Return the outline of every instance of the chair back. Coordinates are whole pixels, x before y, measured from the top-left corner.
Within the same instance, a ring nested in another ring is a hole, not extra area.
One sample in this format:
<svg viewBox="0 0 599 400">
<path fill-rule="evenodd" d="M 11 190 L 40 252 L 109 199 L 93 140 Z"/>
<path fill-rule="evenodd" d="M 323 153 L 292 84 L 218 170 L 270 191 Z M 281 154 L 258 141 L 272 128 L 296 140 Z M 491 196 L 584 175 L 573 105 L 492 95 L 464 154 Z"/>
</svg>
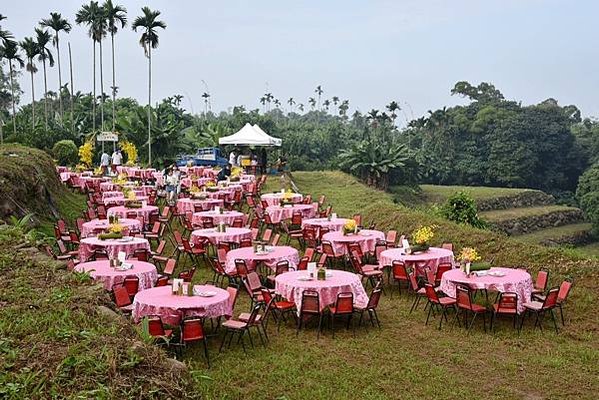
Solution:
<svg viewBox="0 0 599 400">
<path fill-rule="evenodd" d="M 149 253 L 147 249 L 136 249 L 133 254 L 133 258 L 143 262 L 148 262 L 149 260 Z"/>
<path fill-rule="evenodd" d="M 320 268 L 324 267 L 326 265 L 328 256 L 327 255 L 327 254 L 322 253 L 317 263 L 317 266 Z"/>
<path fill-rule="evenodd" d="M 376 309 L 378 306 L 382 293 L 382 288 L 380 287 L 375 287 L 371 293 L 367 306 L 367 309 Z"/>
<path fill-rule="evenodd" d="M 167 286 L 168 284 L 169 277 L 167 276 L 161 276 L 156 280 L 155 287 Z"/>
<path fill-rule="evenodd" d="M 220 241 L 217 246 L 218 248 L 219 249 L 223 249 L 227 254 L 230 250 L 231 252 L 231 243 L 229 242 L 224 241 Z"/>
<path fill-rule="evenodd" d="M 388 246 L 393 247 L 395 246 L 397 239 L 397 231 L 395 230 L 391 230 L 387 232 L 387 234 L 385 240 Z"/>
<path fill-rule="evenodd" d="M 430 267 L 426 266 L 425 268 L 424 266 L 425 275 L 427 282 L 431 284 L 431 285 L 435 285 L 436 280 L 435 279 L 435 274 Z"/>
<path fill-rule="evenodd" d="M 305 290 L 302 294 L 302 301 L 300 310 L 300 314 L 320 314 L 319 293 L 315 291 L 309 290 Z"/>
<path fill-rule="evenodd" d="M 303 256 L 300 260 L 296 268 L 297 271 L 306 270 L 307 270 L 308 264 L 308 263 L 310 260 L 310 258 L 306 256 Z"/>
<path fill-rule="evenodd" d="M 235 261 L 234 261 L 237 273 L 242 278 L 247 276 L 249 272 L 246 262 L 242 259 L 235 259 Z"/>
<path fill-rule="evenodd" d="M 268 305 L 274 298 L 270 290 L 266 288 L 262 288 L 261 291 L 261 293 L 265 303 Z"/>
<path fill-rule="evenodd" d="M 75 264 L 73 260 L 74 259 L 68 259 L 66 265 L 68 271 L 73 271 L 75 268 Z"/>
<path fill-rule="evenodd" d="M 262 284 L 259 276 L 257 272 L 253 271 L 252 271 L 247 274 L 246 280 L 249 288 L 251 292 L 253 292 L 261 288 Z"/>
<path fill-rule="evenodd" d="M 444 242 L 441 247 L 444 249 L 448 250 L 453 252 L 453 244 L 449 242 Z"/>
<path fill-rule="evenodd" d="M 473 309 L 472 308 L 472 304 L 470 294 L 470 290 L 468 287 L 461 285 L 456 285 L 456 299 L 457 307 L 469 310 Z"/>
<path fill-rule="evenodd" d="M 222 248 L 218 248 L 217 251 L 217 257 L 218 261 L 221 265 L 225 265 L 226 261 L 226 256 L 227 252 L 226 249 Z"/>
<path fill-rule="evenodd" d="M 229 295 L 229 303 L 231 307 L 232 312 L 233 311 L 236 303 L 238 292 L 238 287 L 228 286 L 227 289 L 226 289 Z"/>
<path fill-rule="evenodd" d="M 356 222 L 357 226 L 362 226 L 362 218 L 361 214 L 354 214 L 352 218 L 355 222 Z"/>
<path fill-rule="evenodd" d="M 130 297 L 132 297 L 138 292 L 139 288 L 139 277 L 137 276 L 132 275 L 130 276 L 126 276 L 123 281 L 123 285 L 126 289 Z"/>
<path fill-rule="evenodd" d="M 248 238 L 243 238 L 245 239 L 241 239 L 239 245 L 240 248 L 248 247 L 252 247 L 252 240 Z"/>
<path fill-rule="evenodd" d="M 321 195 L 319 198 L 318 203 L 319 207 L 322 207 L 324 204 L 326 200 L 326 196 L 325 195 Z"/>
<path fill-rule="evenodd" d="M 452 270 L 454 266 L 450 263 L 440 263 L 437 268 L 435 276 L 435 280 L 436 282 L 440 282 L 443 274 L 448 271 Z"/>
<path fill-rule="evenodd" d="M 361 259 L 363 258 L 363 252 L 361 247 L 359 243 L 355 242 L 351 242 L 347 244 L 348 249 L 348 253 L 353 254 L 354 254 Z"/>
<path fill-rule="evenodd" d="M 311 261 L 315 253 L 315 249 L 311 247 L 307 247 L 303 256 L 308 258 L 308 261 Z"/>
<path fill-rule="evenodd" d="M 173 274 L 175 270 L 176 266 L 176 260 L 174 259 L 169 259 L 171 258 L 167 259 L 163 272 L 165 275 L 169 275 L 169 276 Z"/>
<path fill-rule="evenodd" d="M 534 285 L 536 289 L 544 291 L 547 287 L 549 275 L 549 271 L 547 269 L 541 268 L 539 271 Z"/>
<path fill-rule="evenodd" d="M 550 289 L 546 296 L 544 301 L 542 307 L 543 310 L 547 310 L 553 308 L 557 305 L 559 290 L 558 286 L 555 288 Z"/>
<path fill-rule="evenodd" d="M 388 243 L 384 241 L 380 241 L 380 240 L 376 242 L 375 247 L 375 257 L 378 263 L 381 259 L 381 253 L 386 250 L 387 250 L 388 246 Z"/>
<path fill-rule="evenodd" d="M 195 318 L 184 319 L 181 326 L 181 339 L 183 343 L 185 343 L 202 340 L 206 338 L 203 326 L 202 320 L 199 318 L 193 317 Z"/>
<path fill-rule="evenodd" d="M 166 240 L 160 240 L 160 241 L 156 249 L 155 253 L 158 255 L 162 255 L 163 252 L 166 246 Z"/>
<path fill-rule="evenodd" d="M 272 236 L 272 229 L 267 229 L 263 232 L 262 239 L 265 242 L 269 242 Z"/>
<path fill-rule="evenodd" d="M 426 283 L 424 287 L 425 287 L 425 293 L 428 299 L 431 303 L 439 304 L 440 302 L 437 294 L 435 290 L 434 289 L 433 285 Z"/>
<path fill-rule="evenodd" d="M 321 244 L 323 253 L 326 254 L 326 255 L 334 258 L 335 256 L 334 250 L 331 242 L 329 241 L 322 241 L 322 243 Z"/>
<path fill-rule="evenodd" d="M 566 278 L 560 285 L 559 289 L 557 302 L 560 304 L 566 301 L 567 298 L 571 290 L 573 284 L 573 280 L 570 278 Z"/>
<path fill-rule="evenodd" d="M 409 278 L 405 263 L 399 260 L 394 260 L 392 263 L 392 268 L 393 278 L 397 280 L 408 280 Z"/>
<path fill-rule="evenodd" d="M 275 234 L 271 242 L 272 247 L 273 246 L 277 246 L 279 244 L 281 237 L 281 235 L 277 233 L 278 234 Z"/>
<path fill-rule="evenodd" d="M 290 266 L 289 267 L 289 262 L 286 260 L 281 260 L 283 261 L 279 261 L 276 265 L 275 274 L 277 276 L 284 273 L 289 272 Z"/>
<path fill-rule="evenodd" d="M 302 222 L 302 216 L 301 212 L 295 212 L 292 214 L 291 225 L 294 226 L 301 226 Z"/>
<path fill-rule="evenodd" d="M 95 249 L 93 252 L 92 257 L 90 257 L 94 260 L 108 260 L 109 258 L 109 256 L 106 250 L 102 249 Z"/>
<path fill-rule="evenodd" d="M 165 336 L 166 333 L 161 318 L 158 316 L 148 316 L 148 333 L 152 336 L 156 337 Z"/>
<path fill-rule="evenodd" d="M 353 292 L 342 292 L 337 295 L 335 306 L 335 314 L 353 314 Z"/>
<path fill-rule="evenodd" d="M 116 285 L 114 286 L 113 287 L 113 297 L 114 295 L 115 304 L 119 307 L 124 307 L 129 305 L 133 303 L 132 302 L 128 292 L 126 288 L 122 285 Z"/>
<path fill-rule="evenodd" d="M 251 237 L 253 241 L 257 240 L 258 238 L 259 232 L 259 228 L 255 227 L 252 227 L 251 230 Z"/>
<path fill-rule="evenodd" d="M 183 271 L 179 273 L 179 278 L 184 280 L 184 282 L 191 282 L 195 273 L 196 269 L 196 267 L 193 267 L 189 270 Z"/>
<path fill-rule="evenodd" d="M 182 236 L 180 232 L 178 230 L 174 230 L 176 231 L 173 231 L 173 235 L 175 239 L 176 245 L 179 246 L 183 246 L 182 240 Z"/>
<path fill-rule="evenodd" d="M 410 272 L 408 276 L 409 276 L 410 288 L 411 286 L 412 291 L 417 292 L 419 289 L 418 281 L 417 280 L 416 271 L 411 271 L 413 272 Z"/>
<path fill-rule="evenodd" d="M 517 293 L 513 292 L 504 292 L 500 294 L 497 305 L 497 310 L 499 313 L 506 312 L 513 312 L 513 311 L 517 312 L 518 298 Z"/>
<path fill-rule="evenodd" d="M 213 217 L 209 216 L 203 216 L 201 219 L 201 224 L 204 229 L 209 229 L 214 228 L 214 221 Z"/>
</svg>

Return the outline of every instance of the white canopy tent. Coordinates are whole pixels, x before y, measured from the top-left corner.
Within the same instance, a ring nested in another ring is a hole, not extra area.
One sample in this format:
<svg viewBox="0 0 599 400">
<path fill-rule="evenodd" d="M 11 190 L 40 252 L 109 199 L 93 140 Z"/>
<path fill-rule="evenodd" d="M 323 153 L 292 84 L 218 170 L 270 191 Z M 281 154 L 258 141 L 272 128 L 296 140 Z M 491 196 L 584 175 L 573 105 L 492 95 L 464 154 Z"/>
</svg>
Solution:
<svg viewBox="0 0 599 400">
<path fill-rule="evenodd" d="M 241 130 L 232 135 L 220 138 L 218 143 L 222 145 L 251 146 L 281 146 L 282 142 L 281 139 L 272 137 L 266 133 L 257 125 L 252 126 L 248 123 L 246 123 Z"/>
</svg>

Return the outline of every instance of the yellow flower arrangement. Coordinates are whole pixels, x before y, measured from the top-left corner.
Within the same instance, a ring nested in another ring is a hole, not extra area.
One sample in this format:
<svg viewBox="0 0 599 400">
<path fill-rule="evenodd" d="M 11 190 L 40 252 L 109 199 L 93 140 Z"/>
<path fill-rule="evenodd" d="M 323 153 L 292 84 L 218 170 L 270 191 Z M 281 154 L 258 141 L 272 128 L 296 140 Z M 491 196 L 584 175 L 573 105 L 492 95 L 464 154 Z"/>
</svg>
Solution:
<svg viewBox="0 0 599 400">
<path fill-rule="evenodd" d="M 100 167 L 94 169 L 94 175 L 102 175 L 103 173 L 102 168 Z"/>
<path fill-rule="evenodd" d="M 357 230 L 357 224 L 355 220 L 351 219 L 344 224 L 343 228 L 343 232 L 344 234 L 356 232 Z"/>
<path fill-rule="evenodd" d="M 109 225 L 109 229 L 108 229 L 110 233 L 122 233 L 123 229 L 123 227 L 121 224 L 117 223 L 112 223 L 114 224 Z"/>
<path fill-rule="evenodd" d="M 479 261 L 481 258 L 476 249 L 474 248 L 468 247 L 464 247 L 461 251 L 457 258 L 459 261 L 466 262 L 472 262 Z"/>
<path fill-rule="evenodd" d="M 92 141 L 87 140 L 83 145 L 79 147 L 79 151 L 78 153 L 80 160 L 81 164 L 85 165 L 87 168 L 91 167 L 93 160 L 93 145 Z"/>
<path fill-rule="evenodd" d="M 208 187 L 215 187 L 216 185 L 213 181 L 209 181 L 205 183 L 205 186 Z"/>
<path fill-rule="evenodd" d="M 193 186 L 189 189 L 190 193 L 195 194 L 195 193 L 199 193 L 200 191 L 199 187 L 195 186 L 197 185 L 191 185 Z"/>
<path fill-rule="evenodd" d="M 231 171 L 231 177 L 236 177 L 241 176 L 243 172 L 243 168 L 239 167 L 233 167 Z"/>
<path fill-rule="evenodd" d="M 129 200 L 133 201 L 137 200 L 137 197 L 134 191 L 129 191 L 127 195 L 127 200 Z"/>
<path fill-rule="evenodd" d="M 128 141 L 123 141 L 120 145 L 121 149 L 124 151 L 127 156 L 127 161 L 126 165 L 127 165 L 131 166 L 136 164 L 138 156 L 138 154 L 136 146 L 132 143 Z"/>
<path fill-rule="evenodd" d="M 434 236 L 434 231 L 437 227 L 433 225 L 429 226 L 422 227 L 413 232 L 412 238 L 415 243 L 419 245 L 427 245 Z"/>
</svg>

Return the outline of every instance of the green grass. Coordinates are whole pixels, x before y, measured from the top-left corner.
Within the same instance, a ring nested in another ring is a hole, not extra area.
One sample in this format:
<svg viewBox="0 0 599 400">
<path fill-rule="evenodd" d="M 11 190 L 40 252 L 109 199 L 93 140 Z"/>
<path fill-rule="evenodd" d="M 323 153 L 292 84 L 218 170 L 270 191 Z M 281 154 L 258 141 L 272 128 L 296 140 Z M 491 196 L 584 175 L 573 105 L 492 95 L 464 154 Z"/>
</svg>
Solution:
<svg viewBox="0 0 599 400">
<path fill-rule="evenodd" d="M 592 224 L 588 223 L 581 223 L 577 224 L 572 224 L 551 228 L 542 229 L 534 232 L 522 235 L 518 237 L 521 240 L 533 243 L 539 243 L 544 240 L 553 239 L 557 239 L 567 237 L 571 237 L 580 234 L 588 232 L 592 230 Z"/>
<path fill-rule="evenodd" d="M 565 212 L 578 211 L 578 208 L 559 205 L 550 205 L 546 206 L 526 207 L 501 210 L 496 210 L 480 212 L 479 214 L 482 219 L 489 222 L 495 222 L 511 220 L 530 217 L 541 216 L 547 214 L 559 212 Z"/>
<path fill-rule="evenodd" d="M 592 257 L 598 257 L 599 259 L 599 242 L 597 242 L 582 246 L 576 247 L 576 250 L 580 252 L 581 254 Z"/>
<path fill-rule="evenodd" d="M 220 337 L 209 340 L 214 367 L 206 371 L 199 348 L 188 350 L 184 359 L 199 373 L 206 374 L 210 379 L 202 380 L 198 387 L 207 399 L 237 399 L 289 398 L 342 399 L 432 398 L 447 399 L 466 397 L 479 399 L 562 398 L 592 398 L 599 385 L 596 379 L 596 366 L 599 361 L 599 342 L 596 333 L 597 268 L 598 262 L 577 257 L 576 253 L 526 244 L 495 233 L 459 226 L 423 213 L 392 204 L 391 195 L 367 188 L 345 174 L 334 172 L 299 172 L 293 174 L 295 182 L 304 194 L 311 193 L 316 199 L 322 193 L 340 216 L 350 216 L 360 211 L 368 224 L 372 220 L 382 229 L 394 228 L 407 234 L 420 225 L 435 223 L 440 227 L 435 242 L 450 240 L 458 246 L 473 245 L 487 258 L 494 258 L 500 264 L 527 266 L 533 271 L 542 265 L 552 269 L 551 280 L 554 285 L 567 274 L 574 274 L 577 285 L 567 309 L 567 325 L 558 336 L 548 330 L 534 332 L 528 323 L 519 337 L 504 320 L 495 335 L 484 334 L 479 326 L 468 336 L 461 328 L 437 330 L 435 325 L 424 326 L 425 315 L 422 309 L 410 314 L 412 296 L 392 294 L 393 288 L 387 287 L 380 306 L 382 330 L 359 328 L 354 336 L 340 328 L 334 340 L 329 330 L 317 341 L 314 329 L 303 330 L 297 338 L 290 322 L 278 332 L 270 325 L 271 343 L 265 348 L 259 347 L 245 355 L 236 345 L 217 356 Z M 247 311 L 247 295 L 242 294 L 236 312 Z M 281 184 L 276 178 L 270 178 L 268 189 L 279 189 Z M 197 281 L 205 279 L 209 276 L 202 272 Z"/>
<path fill-rule="evenodd" d="M 513 197 L 523 193 L 533 191 L 532 189 L 521 189 L 492 187 L 474 186 L 455 186 L 433 185 L 424 184 L 414 188 L 402 186 L 397 186 L 391 187 L 389 191 L 393 194 L 397 202 L 409 206 L 423 206 L 435 204 L 442 204 L 448 198 L 457 192 L 463 191 L 467 193 L 477 201 L 482 201 L 496 198 L 509 197 Z"/>
</svg>

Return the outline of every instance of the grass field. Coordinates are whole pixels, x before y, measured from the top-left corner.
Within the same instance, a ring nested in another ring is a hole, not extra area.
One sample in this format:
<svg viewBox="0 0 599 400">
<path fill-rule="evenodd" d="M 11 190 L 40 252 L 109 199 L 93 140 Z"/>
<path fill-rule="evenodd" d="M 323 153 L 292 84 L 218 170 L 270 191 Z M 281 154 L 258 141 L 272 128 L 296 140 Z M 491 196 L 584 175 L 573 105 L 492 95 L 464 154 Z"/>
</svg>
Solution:
<svg viewBox="0 0 599 400">
<path fill-rule="evenodd" d="M 495 198 L 516 196 L 525 192 L 532 191 L 532 189 L 521 189 L 492 187 L 474 186 L 451 186 L 423 184 L 415 188 L 400 186 L 391 187 L 389 191 L 393 196 L 396 202 L 408 206 L 425 206 L 435 204 L 442 204 L 448 198 L 457 192 L 466 192 L 473 198 L 478 201 L 482 201 Z"/>
<path fill-rule="evenodd" d="M 340 216 L 350 216 L 355 212 L 361 212 L 367 222 L 374 221 L 382 228 L 394 227 L 405 233 L 422 224 L 437 223 L 439 227 L 438 241 L 451 240 L 459 246 L 467 244 L 477 246 L 485 256 L 493 255 L 498 262 L 509 265 L 527 265 L 533 270 L 544 264 L 552 269 L 552 283 L 556 283 L 567 274 L 575 274 L 578 285 L 566 310 L 567 325 L 558 336 L 548 329 L 541 332 L 526 324 L 520 337 L 505 320 L 494 335 L 483 333 L 479 324 L 469 336 L 462 329 L 446 326 L 439 332 L 434 325 L 424 326 L 425 315 L 422 309 L 410 314 L 412 296 L 392 294 L 393 288 L 387 287 L 380 306 L 382 329 L 358 328 L 355 336 L 340 329 L 333 340 L 329 330 L 317 341 L 314 328 L 301 332 L 297 338 L 291 323 L 277 333 L 275 327 L 270 329 L 271 341 L 267 348 L 258 347 L 246 355 L 237 347 L 217 355 L 221 337 L 209 340 L 214 366 L 206 371 L 200 349 L 187 351 L 185 359 L 197 373 L 207 375 L 198 388 L 208 399 L 272 399 L 277 398 L 300 399 L 341 399 L 352 398 L 369 399 L 464 398 L 487 399 L 593 398 L 599 387 L 596 377 L 599 358 L 599 340 L 596 333 L 598 262 L 580 259 L 563 251 L 527 245 L 494 233 L 462 227 L 393 204 L 390 195 L 365 187 L 347 175 L 333 172 L 294 173 L 295 184 L 305 193 L 324 194 Z M 242 295 L 236 312 L 247 311 L 247 295 Z M 271 187 L 278 188 L 278 181 L 271 179 Z"/>
<path fill-rule="evenodd" d="M 569 237 L 590 231 L 593 225 L 589 223 L 580 223 L 578 224 L 572 224 L 539 230 L 534 232 L 518 236 L 518 239 L 532 243 L 539 243 L 544 240 L 552 239 L 556 239 L 564 237 Z"/>
<path fill-rule="evenodd" d="M 490 222 L 494 222 L 510 220 L 529 217 L 540 216 L 547 214 L 558 212 L 565 212 L 576 211 L 580 210 L 574 207 L 558 205 L 547 205 L 549 206 L 526 207 L 501 210 L 484 211 L 479 213 L 480 217 L 486 221 Z"/>
</svg>

